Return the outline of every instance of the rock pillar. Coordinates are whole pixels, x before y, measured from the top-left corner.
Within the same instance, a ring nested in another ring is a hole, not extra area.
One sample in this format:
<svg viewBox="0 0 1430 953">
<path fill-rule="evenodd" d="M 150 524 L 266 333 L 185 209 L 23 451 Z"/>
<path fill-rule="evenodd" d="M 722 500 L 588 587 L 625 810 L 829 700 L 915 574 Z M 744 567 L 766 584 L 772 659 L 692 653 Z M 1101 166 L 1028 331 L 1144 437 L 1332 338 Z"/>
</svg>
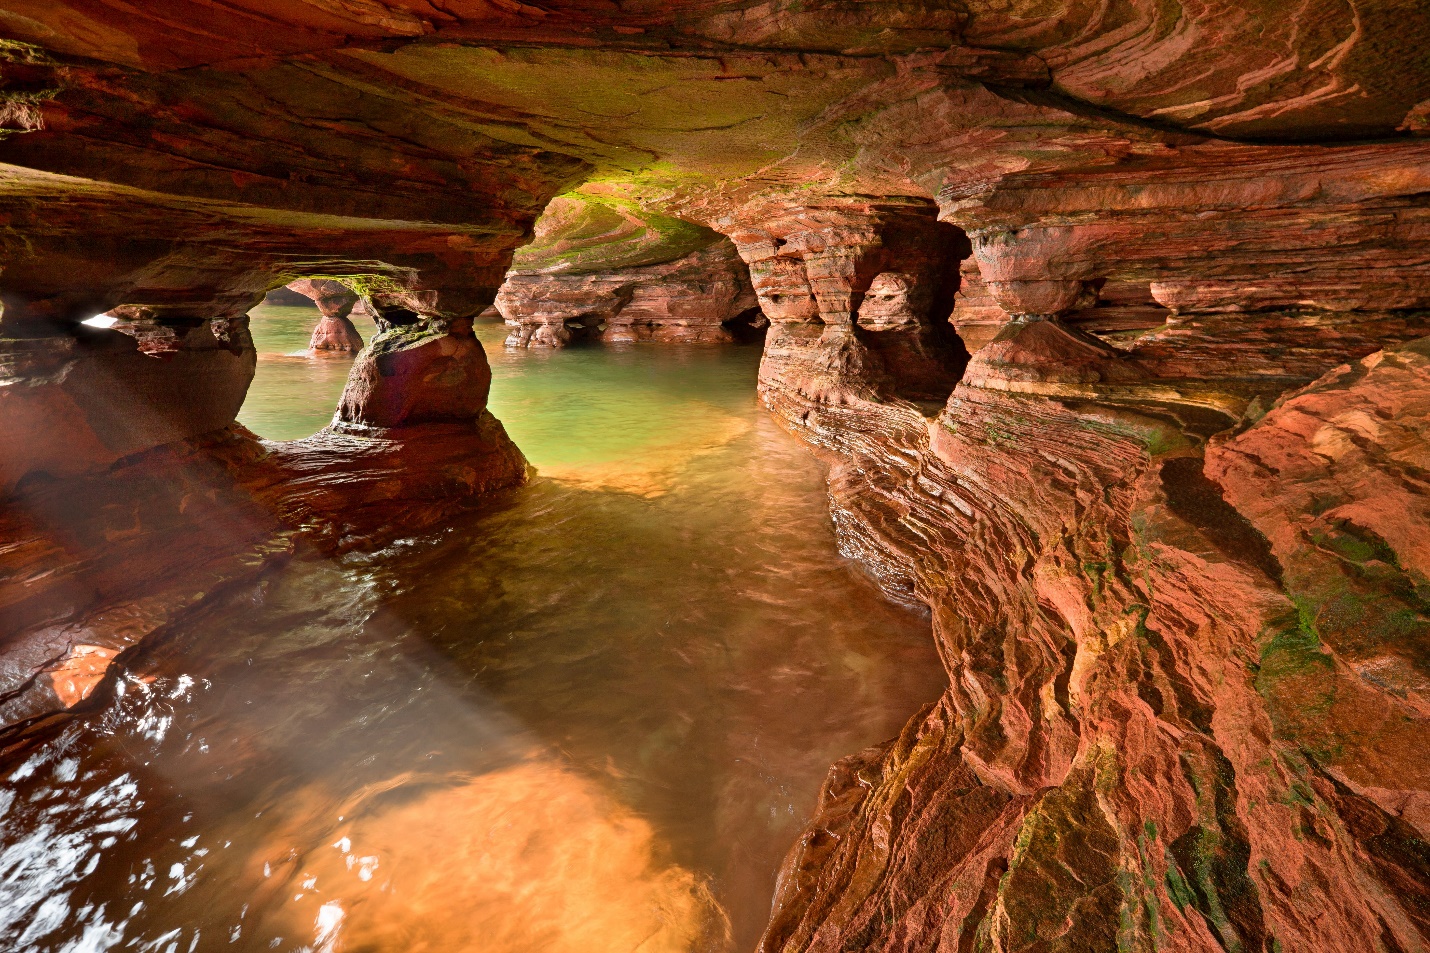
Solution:
<svg viewBox="0 0 1430 953">
<path fill-rule="evenodd" d="M 484 413 L 491 382 L 491 371 L 482 346 L 473 333 L 471 319 L 463 317 L 442 328 L 425 322 L 392 326 L 376 335 L 354 365 L 333 424 L 338 430 L 389 429 L 436 422 L 465 422 L 477 419 Z"/>
<path fill-rule="evenodd" d="M 304 279 L 290 283 L 287 287 L 313 300 L 321 313 L 321 317 L 311 336 L 309 348 L 315 351 L 332 351 L 355 352 L 362 350 L 363 340 L 349 317 L 360 296 L 338 281 L 328 279 Z"/>
<path fill-rule="evenodd" d="M 842 393 L 851 398 L 899 397 L 910 400 L 944 400 L 961 374 L 968 355 L 948 322 L 959 280 L 958 262 L 968 254 L 966 239 L 960 229 L 937 221 L 932 205 L 910 200 L 906 203 L 849 202 L 795 209 L 747 211 L 740 218 L 756 224 L 732 226 L 728 230 L 751 269 L 751 277 L 763 311 L 772 323 L 760 380 L 767 391 L 790 388 L 820 399 Z"/>
<path fill-rule="evenodd" d="M 431 502 L 433 507 L 445 507 L 478 493 L 520 483 L 526 478 L 527 462 L 487 407 L 492 372 L 469 316 L 422 315 L 405 308 L 372 301 L 379 330 L 354 363 L 331 426 L 295 452 L 324 456 L 334 474 L 345 469 L 360 476 L 329 502 L 332 507 L 386 507 L 390 498 Z"/>
</svg>

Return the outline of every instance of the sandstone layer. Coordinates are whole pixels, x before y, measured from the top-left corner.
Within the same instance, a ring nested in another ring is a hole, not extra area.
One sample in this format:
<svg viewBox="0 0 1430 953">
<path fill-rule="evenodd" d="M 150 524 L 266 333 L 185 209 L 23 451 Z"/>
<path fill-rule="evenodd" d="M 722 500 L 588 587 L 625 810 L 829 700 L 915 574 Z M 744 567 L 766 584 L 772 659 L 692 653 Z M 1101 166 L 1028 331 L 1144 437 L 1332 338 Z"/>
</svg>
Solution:
<svg viewBox="0 0 1430 953">
<path fill-rule="evenodd" d="M 594 3 L 180 2 L 142 8 L 80 0 L 5 0 L 0 58 L 0 433 L 3 437 L 3 715 L 10 732 L 28 730 L 94 696 L 130 646 L 286 547 L 294 529 L 332 545 L 376 545 L 383 524 L 429 519 L 522 475 L 521 459 L 484 407 L 489 371 L 471 331 L 554 196 L 600 205 L 639 240 L 571 242 L 567 263 L 505 296 L 531 340 L 560 344 L 575 301 L 615 329 L 643 289 L 707 282 L 720 243 L 681 244 L 706 228 L 734 244 L 769 326 L 759 387 L 773 414 L 830 461 L 834 517 L 843 545 L 897 597 L 928 605 L 951 688 L 896 739 L 835 765 L 811 826 L 788 858 L 764 950 L 1413 951 L 1430 947 L 1425 676 L 1426 335 L 1430 335 L 1430 25 L 1415 2 L 906 2 L 688 0 L 620 10 Z M 254 365 L 242 315 L 270 289 L 298 280 L 339 281 L 370 304 L 378 323 L 331 429 L 305 442 L 266 445 L 230 427 Z M 620 334 L 680 325 L 685 291 L 655 292 Z M 543 234 L 530 254 L 562 255 L 560 230 Z M 81 322 L 103 313 L 119 322 L 98 335 Z"/>
<path fill-rule="evenodd" d="M 285 287 L 311 300 L 317 307 L 321 316 L 311 336 L 309 350 L 316 351 L 359 352 L 363 346 L 362 339 L 349 317 L 360 300 L 357 294 L 340 282 L 329 279 L 300 279 Z"/>
<path fill-rule="evenodd" d="M 577 342 L 613 343 L 646 342 L 721 344 L 752 337 L 765 325 L 744 263 L 730 241 L 709 229 L 648 212 L 607 196 L 574 194 L 556 199 L 537 223 L 533 244 L 520 250 L 495 302 L 510 330 L 507 346 L 558 347 Z"/>
<path fill-rule="evenodd" d="M 1418 409 L 1424 339 L 1332 372 L 1232 438 L 1220 437 L 1204 471 L 1209 435 L 1227 430 L 1236 418 L 1149 372 L 1115 349 L 1047 320 L 1016 323 L 974 356 L 964 380 L 936 418 L 889 402 L 824 400 L 822 378 L 803 390 L 786 375 L 763 384 L 770 406 L 831 457 L 834 507 L 847 551 L 872 563 L 889 590 L 928 603 L 953 685 L 940 702 L 914 719 L 899 739 L 841 762 L 829 776 L 816 821 L 788 859 L 763 950 L 930 949 L 1416 949 L 1423 942 L 1430 867 L 1423 849 L 1427 760 L 1416 742 L 1425 715 L 1421 685 L 1423 607 L 1414 603 L 1416 528 L 1382 537 L 1357 510 L 1381 511 L 1382 481 L 1403 486 L 1428 424 Z M 1247 383 L 1204 373 L 1229 398 Z"/>
</svg>

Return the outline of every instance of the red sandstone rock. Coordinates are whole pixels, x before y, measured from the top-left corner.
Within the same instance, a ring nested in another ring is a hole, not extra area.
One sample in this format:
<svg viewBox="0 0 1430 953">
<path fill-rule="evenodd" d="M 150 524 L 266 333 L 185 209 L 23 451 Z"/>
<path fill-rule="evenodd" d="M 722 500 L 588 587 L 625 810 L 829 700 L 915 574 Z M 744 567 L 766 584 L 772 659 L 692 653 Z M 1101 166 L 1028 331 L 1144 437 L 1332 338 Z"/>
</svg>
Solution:
<svg viewBox="0 0 1430 953">
<path fill-rule="evenodd" d="M 1426 714 L 1392 682 L 1368 682 L 1315 644 L 1289 570 L 1283 584 L 1278 545 L 1276 553 L 1201 471 L 1201 434 L 1228 426 L 1138 361 L 1050 321 L 1019 324 L 981 350 L 938 421 L 862 399 L 822 400 L 815 378 L 803 389 L 798 365 L 763 377 L 762 389 L 773 410 L 836 461 L 830 487 L 846 550 L 867 558 L 890 589 L 928 601 L 952 686 L 938 706 L 914 719 L 898 741 L 835 766 L 814 823 L 786 864 L 764 950 L 908 949 L 1152 949 L 1170 935 L 1185 949 L 1347 949 L 1421 942 L 1430 869 L 1416 849 L 1430 760 L 1409 741 Z M 1390 463 L 1379 452 L 1348 458 L 1345 478 L 1279 434 L 1299 401 L 1337 407 L 1346 385 L 1366 395 L 1413 394 L 1424 359 L 1417 350 L 1366 362 L 1387 377 L 1380 386 L 1327 379 L 1219 450 L 1224 473 L 1238 445 L 1295 448 L 1311 495 L 1318 479 L 1372 494 L 1362 474 Z M 1264 468 L 1240 477 L 1254 523 L 1273 525 L 1319 505 L 1293 496 L 1282 509 L 1278 473 Z M 1399 420 L 1385 435 L 1387 454 L 1420 438 L 1421 411 L 1414 397 L 1374 414 L 1350 410 L 1349 420 Z M 1200 382 L 1234 392 L 1239 365 L 1207 363 Z M 1315 352 L 1300 349 L 1280 374 L 1293 380 Z M 1327 334 L 1320 367 L 1335 361 L 1337 341 Z M 1341 590 L 1322 568 L 1319 597 Z M 1416 656 L 1414 626 L 1395 645 Z"/>
<path fill-rule="evenodd" d="M 480 343 L 473 334 L 471 320 L 463 320 L 443 329 L 424 326 L 393 327 L 378 334 L 354 364 L 334 422 L 349 429 L 396 428 L 417 424 L 475 420 L 484 411 L 491 383 L 491 371 Z"/>
<path fill-rule="evenodd" d="M 489 305 L 524 231 L 518 226 L 460 228 L 417 221 L 377 222 L 324 215 L 283 214 L 228 203 L 199 201 L 0 166 L 0 187 L 10 227 L 28 235 L 25 245 L 7 249 L 1 321 L 7 335 L 29 337 L 68 332 L 76 322 L 123 307 L 174 323 L 239 317 L 260 301 L 276 274 L 313 266 L 314 245 L 325 248 L 322 266 L 362 276 L 380 302 L 447 319 L 475 315 Z"/>
<path fill-rule="evenodd" d="M 1092 336 L 1068 327 L 1060 320 L 1015 320 L 1005 326 L 992 341 L 976 352 L 968 366 L 963 381 L 971 386 L 1036 393 L 1056 393 L 1065 385 L 1122 384 L 1140 381 L 1146 376 L 1137 366 L 1114 348 Z"/>
<path fill-rule="evenodd" d="M 309 349 L 315 351 L 357 352 L 362 350 L 363 343 L 360 335 L 350 319 L 345 317 L 323 315 L 316 325 L 310 339 Z"/>
<path fill-rule="evenodd" d="M 965 252 L 960 230 L 936 222 L 927 206 L 917 202 L 873 203 L 844 201 L 804 208 L 787 208 L 778 216 L 747 209 L 746 217 L 762 222 L 732 228 L 731 235 L 749 265 L 762 310 L 771 322 L 764 378 L 791 372 L 802 380 L 797 386 L 816 388 L 820 400 L 835 399 L 842 389 L 865 397 L 878 393 L 912 399 L 943 399 L 962 369 L 966 354 L 947 324 L 957 288 L 957 263 Z M 792 366 L 806 355 L 817 355 L 817 360 L 801 368 Z"/>
<path fill-rule="evenodd" d="M 244 322 L 204 322 L 190 328 L 166 329 L 139 322 L 122 322 L 114 329 L 87 329 L 77 337 L 0 340 L 0 447 L 0 494 L 11 489 L 26 477 L 67 477 L 109 466 L 120 459 L 154 447 L 221 429 L 234 420 L 254 373 L 256 356 Z"/>
<path fill-rule="evenodd" d="M 944 204 L 944 213 L 971 229 L 974 256 L 989 294 L 1009 313 L 1065 313 L 1081 307 L 1079 295 L 1097 296 L 1102 288 L 1142 289 L 1132 300 L 1184 313 L 1314 310 L 1344 312 L 1430 308 L 1430 228 L 1421 195 L 1426 186 L 1424 145 L 1414 144 L 1398 148 L 1363 146 L 1334 151 L 1310 148 L 1264 149 L 1230 146 L 1184 148 L 1169 155 L 1108 169 L 1006 176 L 994 190 Z"/>
<path fill-rule="evenodd" d="M 289 283 L 287 288 L 312 300 L 322 315 L 311 336 L 309 349 L 315 351 L 335 351 L 356 352 L 362 349 L 364 343 L 348 316 L 360 299 L 358 295 L 340 282 L 327 279 L 304 279 Z"/>
<path fill-rule="evenodd" d="M 4 644 L 6 724 L 47 717 L 85 694 L 101 660 L 252 567 L 282 530 L 442 513 L 472 493 L 520 479 L 519 457 L 483 409 L 488 373 L 462 322 L 486 308 L 546 201 L 589 177 L 615 208 L 656 208 L 732 236 L 771 322 L 760 389 L 774 413 L 829 457 L 840 544 L 872 566 L 892 592 L 930 605 L 951 688 L 895 741 L 837 764 L 815 821 L 786 866 L 766 950 L 1421 950 L 1430 936 L 1422 711 L 1423 355 L 1416 345 L 1334 373 L 1257 419 L 1279 393 L 1423 333 L 1430 291 L 1425 116 L 1424 19 L 1397 5 L 1178 2 L 942 4 L 678 1 L 631 10 L 572 2 L 402 8 L 354 2 L 124 5 L 20 0 L 5 22 L 21 41 L 0 53 L 0 127 L 0 171 L 6 480 L 0 604 L 22 621 Z M 384 317 L 331 433 L 283 447 L 190 434 L 231 417 L 245 348 L 222 358 L 176 331 L 239 318 L 269 286 L 296 275 L 359 276 Z M 74 323 L 104 311 L 130 316 L 137 345 L 80 353 Z M 112 369 L 137 388 L 133 407 L 110 427 L 85 381 Z M 944 324 L 949 315 L 980 354 L 936 421 L 903 401 L 947 398 L 967 358 Z"/>
<path fill-rule="evenodd" d="M 302 279 L 289 283 L 286 287 L 312 300 L 324 317 L 348 317 L 360 296 L 340 282 L 329 279 Z"/>
<path fill-rule="evenodd" d="M 1427 639 L 1430 629 L 1422 599 L 1430 569 L 1430 512 L 1419 488 L 1426 470 L 1427 424 L 1430 419 L 1430 340 L 1423 339 L 1334 370 L 1311 386 L 1290 395 L 1247 431 L 1213 445 L 1207 456 L 1207 472 L 1223 487 L 1226 498 L 1266 536 L 1281 568 L 1286 588 L 1296 599 L 1306 627 L 1305 640 L 1277 670 L 1274 715 L 1307 746 L 1319 751 L 1318 761 L 1340 781 L 1423 832 L 1430 829 L 1430 778 L 1417 754 L 1422 721 L 1430 711 Z"/>
<path fill-rule="evenodd" d="M 511 330 L 509 346 L 562 346 L 575 340 L 605 342 L 732 343 L 737 337 L 729 326 L 758 309 L 757 298 L 749 285 L 748 270 L 729 241 L 721 241 L 665 263 L 584 273 L 550 273 L 510 272 L 497 297 L 497 305 Z"/>
</svg>

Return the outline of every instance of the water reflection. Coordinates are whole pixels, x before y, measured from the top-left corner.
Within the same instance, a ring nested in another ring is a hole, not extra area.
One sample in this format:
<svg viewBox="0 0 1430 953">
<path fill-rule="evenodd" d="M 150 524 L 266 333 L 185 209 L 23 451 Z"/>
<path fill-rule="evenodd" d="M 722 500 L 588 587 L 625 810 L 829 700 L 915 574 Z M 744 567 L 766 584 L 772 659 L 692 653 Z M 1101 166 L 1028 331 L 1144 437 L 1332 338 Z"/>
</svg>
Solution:
<svg viewBox="0 0 1430 953">
<path fill-rule="evenodd" d="M 493 368 L 494 382 L 490 406 L 542 476 L 575 486 L 656 495 L 666 491 L 684 467 L 697 457 L 711 453 L 748 431 L 752 423 L 753 376 L 758 358 L 758 349 L 631 346 L 573 348 L 557 352 L 503 348 L 504 326 L 490 323 L 477 328 Z"/>
<path fill-rule="evenodd" d="M 429 536 L 334 564 L 307 555 L 220 603 L 137 662 L 110 706 L 0 772 L 0 948 L 37 950 L 628 951 L 749 950 L 767 917 L 775 870 L 808 815 L 830 762 L 891 735 L 943 686 L 925 620 L 889 604 L 835 552 L 820 466 L 758 410 L 753 398 L 756 351 L 642 348 L 556 354 L 494 353 L 496 410 L 546 476 Z"/>
</svg>

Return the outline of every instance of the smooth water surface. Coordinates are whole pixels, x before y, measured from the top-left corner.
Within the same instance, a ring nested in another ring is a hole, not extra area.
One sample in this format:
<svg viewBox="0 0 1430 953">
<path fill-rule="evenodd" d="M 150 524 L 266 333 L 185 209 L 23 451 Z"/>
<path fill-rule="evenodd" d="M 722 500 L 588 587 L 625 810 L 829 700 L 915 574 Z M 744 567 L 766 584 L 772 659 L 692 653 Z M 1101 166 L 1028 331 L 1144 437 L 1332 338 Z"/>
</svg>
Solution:
<svg viewBox="0 0 1430 953">
<path fill-rule="evenodd" d="M 291 307 L 262 304 L 250 312 L 250 327 L 259 358 L 255 378 L 237 420 L 260 436 L 275 440 L 290 440 L 308 436 L 325 427 L 331 420 L 348 375 L 354 355 L 346 352 L 311 352 L 306 348 L 320 315 L 315 306 Z M 377 331 L 372 319 L 359 314 L 351 318 L 365 342 Z"/>
<path fill-rule="evenodd" d="M 141 658 L 108 708 L 0 772 L 0 950 L 481 951 L 485 953 L 603 953 L 750 950 L 767 918 L 776 869 L 812 810 L 830 763 L 892 735 L 944 686 L 925 618 L 892 605 L 835 550 L 821 466 L 762 412 L 753 396 L 758 349 L 640 346 L 545 353 L 501 350 L 499 328 L 481 331 L 494 365 L 493 407 L 543 475 L 434 533 L 338 563 L 307 555 L 231 595 Z M 312 396 L 307 384 L 261 374 L 263 407 L 292 406 Z"/>
</svg>

